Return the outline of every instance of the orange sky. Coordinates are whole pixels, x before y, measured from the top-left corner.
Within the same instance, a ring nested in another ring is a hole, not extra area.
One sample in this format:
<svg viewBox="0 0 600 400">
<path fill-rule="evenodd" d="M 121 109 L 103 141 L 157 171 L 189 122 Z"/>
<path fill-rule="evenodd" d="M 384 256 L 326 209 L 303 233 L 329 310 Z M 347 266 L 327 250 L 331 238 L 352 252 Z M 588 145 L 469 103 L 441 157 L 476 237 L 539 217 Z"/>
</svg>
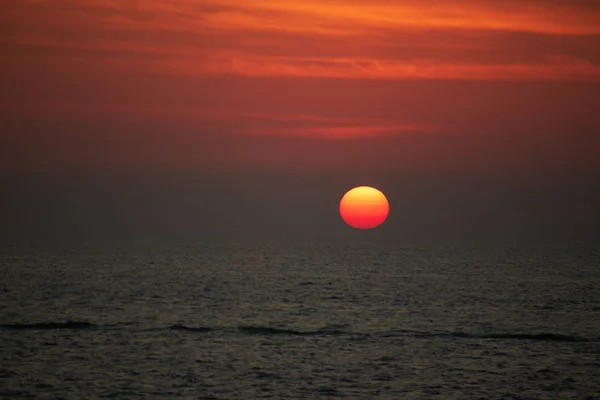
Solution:
<svg viewBox="0 0 600 400">
<path fill-rule="evenodd" d="M 247 2 L 236 0 L 176 0 L 62 1 L 24 0 L 3 6 L 3 41 L 15 63 L 26 60 L 60 66 L 66 64 L 80 65 L 92 68 L 93 61 L 102 61 L 95 68 L 193 75 L 230 74 L 269 76 L 308 76 L 399 79 L 424 78 L 558 80 L 582 80 L 597 81 L 600 77 L 599 61 L 600 8 L 592 1 L 529 0 L 504 2 L 465 0 L 451 2 L 429 1 L 360 1 L 268 0 Z"/>
<path fill-rule="evenodd" d="M 536 155 L 544 165 L 562 166 L 554 153 L 570 147 L 579 156 L 577 162 L 588 165 L 594 161 L 583 156 L 597 140 L 599 118 L 593 105 L 600 91 L 600 5 L 594 0 L 455 1 L 413 0 L 401 1 L 231 0 L 24 0 L 1 3 L 0 19 L 1 72 L 7 83 L 0 97 L 0 113 L 9 131 L 3 135 L 6 167 L 50 163 L 70 165 L 80 163 L 145 164 L 259 163 L 303 162 L 309 156 L 319 165 L 336 165 L 352 157 L 366 143 L 335 145 L 314 140 L 372 139 L 366 147 L 386 155 L 370 157 L 373 165 L 390 165 L 403 153 L 405 159 L 447 159 L 454 166 L 465 163 L 483 168 L 492 163 L 507 163 L 506 158 L 527 159 L 544 136 L 549 150 Z M 303 145 L 281 145 L 274 137 L 299 137 Z M 96 145 L 86 148 L 83 137 Z M 331 154 L 317 149 L 332 147 Z M 133 155 L 132 143 L 140 143 Z"/>
<path fill-rule="evenodd" d="M 559 243 L 576 236 L 598 237 L 600 161 L 600 1 L 594 0 L 16 0 L 1 0 L 0 15 L 0 186 L 5 189 L 0 204 L 0 237 L 104 237 L 163 235 L 168 238 L 189 234 L 193 238 L 233 237 L 239 233 L 253 241 L 262 234 L 278 238 L 290 234 L 343 236 L 346 229 L 337 209 L 341 195 L 351 187 L 368 184 L 384 191 L 390 200 L 390 215 L 380 232 L 386 238 L 481 238 L 556 237 Z"/>
</svg>

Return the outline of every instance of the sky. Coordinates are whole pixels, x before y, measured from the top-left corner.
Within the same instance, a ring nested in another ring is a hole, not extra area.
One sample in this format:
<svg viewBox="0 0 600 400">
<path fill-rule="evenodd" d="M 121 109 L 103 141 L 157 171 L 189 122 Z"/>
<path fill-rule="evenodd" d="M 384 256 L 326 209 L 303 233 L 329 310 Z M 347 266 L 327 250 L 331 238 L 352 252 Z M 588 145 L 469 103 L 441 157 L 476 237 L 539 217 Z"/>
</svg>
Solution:
<svg viewBox="0 0 600 400">
<path fill-rule="evenodd" d="M 600 108 L 600 4 L 595 0 L 457 0 L 452 2 L 431 0 L 253 0 L 8 0 L 0 2 L 0 174 L 6 194 L 0 205 L 3 238 L 133 238 L 149 236 L 192 239 L 281 237 L 422 240 L 568 240 L 600 237 Z M 389 196 L 391 210 L 389 220 L 375 232 L 349 232 L 336 211 L 344 191 L 359 185 L 376 186 Z"/>
</svg>

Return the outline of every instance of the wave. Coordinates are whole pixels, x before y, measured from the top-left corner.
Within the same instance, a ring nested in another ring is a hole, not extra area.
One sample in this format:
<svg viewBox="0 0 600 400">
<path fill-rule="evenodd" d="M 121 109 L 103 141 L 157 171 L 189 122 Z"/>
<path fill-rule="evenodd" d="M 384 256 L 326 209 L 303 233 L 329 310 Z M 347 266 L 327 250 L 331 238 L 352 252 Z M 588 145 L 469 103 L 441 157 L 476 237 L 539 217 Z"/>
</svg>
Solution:
<svg viewBox="0 0 600 400">
<path fill-rule="evenodd" d="M 0 328 L 6 329 L 19 330 L 54 330 L 59 329 L 78 330 L 82 330 L 95 328 L 98 326 L 89 322 L 81 321 L 68 321 L 66 322 L 54 322 L 42 323 L 20 324 L 4 324 L 0 325 Z"/>
<path fill-rule="evenodd" d="M 504 333 L 502 334 L 490 334 L 475 336 L 480 338 L 487 339 L 511 339 L 534 340 L 539 341 L 562 342 L 587 342 L 591 340 L 589 339 L 575 336 L 550 333 L 538 333 L 534 334 L 516 333 Z"/>
<path fill-rule="evenodd" d="M 214 329 L 209 327 L 191 327 L 183 325 L 177 324 L 176 325 L 172 325 L 168 327 L 169 330 L 182 331 L 196 332 L 200 332 L 201 333 L 214 331 Z"/>
<path fill-rule="evenodd" d="M 559 342 L 586 342 L 595 341 L 598 339 L 591 339 L 569 335 L 541 332 L 543 333 L 486 333 L 482 334 L 462 332 L 420 332 L 414 331 L 400 330 L 384 334 L 384 337 L 397 336 L 405 336 L 421 338 L 442 337 L 454 338 L 477 339 L 515 340 L 529 340 L 536 341 Z"/>
<path fill-rule="evenodd" d="M 302 331 L 287 329 L 276 328 L 259 326 L 241 326 L 237 328 L 241 332 L 250 335 L 277 335 L 300 336 L 309 336 L 332 335 L 338 335 L 348 333 L 340 330 L 322 329 L 310 331 Z"/>
<path fill-rule="evenodd" d="M 432 334 L 432 336 L 442 336 L 458 338 L 483 339 L 512 340 L 529 340 L 536 341 L 559 342 L 587 342 L 592 340 L 590 339 L 575 336 L 550 333 L 499 333 L 477 334 L 473 334 L 462 332 L 455 332 L 449 333 Z"/>
<path fill-rule="evenodd" d="M 437 337 L 445 338 L 481 339 L 504 340 L 524 340 L 554 342 L 599 342 L 600 338 L 594 339 L 546 332 L 536 333 L 479 333 L 455 332 L 427 332 L 407 330 L 396 330 L 384 332 L 373 332 L 366 334 L 339 329 L 336 325 L 314 330 L 300 330 L 248 325 L 231 328 L 195 327 L 179 324 L 175 324 L 160 328 L 153 328 L 149 330 L 166 330 L 200 333 L 205 333 L 217 331 L 231 332 L 233 330 L 248 335 L 278 336 L 308 336 L 361 335 L 395 338 L 409 337 L 418 338 L 433 338 Z M 65 322 L 51 322 L 16 324 L 0 324 L 0 329 L 11 330 L 85 330 L 102 328 L 102 326 L 85 321 L 69 321 Z M 118 327 L 135 325 L 135 323 L 119 323 L 121 324 L 105 325 L 105 329 L 119 329 Z"/>
</svg>

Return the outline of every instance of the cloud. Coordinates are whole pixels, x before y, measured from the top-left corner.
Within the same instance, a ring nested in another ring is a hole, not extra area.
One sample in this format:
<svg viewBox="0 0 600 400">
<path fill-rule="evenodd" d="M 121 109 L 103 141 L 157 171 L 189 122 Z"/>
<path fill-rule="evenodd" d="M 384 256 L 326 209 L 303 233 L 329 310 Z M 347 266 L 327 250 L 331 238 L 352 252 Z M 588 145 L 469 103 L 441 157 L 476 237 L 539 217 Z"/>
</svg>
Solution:
<svg viewBox="0 0 600 400">
<path fill-rule="evenodd" d="M 500 5 L 495 1 L 462 0 L 453 2 L 429 1 L 374 1 L 370 2 L 356 1 L 332 1 L 325 3 L 315 0 L 263 0 L 252 2 L 252 6 L 238 0 L 213 0 L 207 2 L 215 6 L 222 5 L 223 11 L 207 13 L 204 19 L 214 26 L 226 28 L 240 28 L 251 27 L 258 30 L 288 30 L 295 31 L 305 29 L 320 31 L 327 28 L 350 34 L 394 26 L 425 29 L 446 27 L 459 29 L 508 30 L 527 32 L 573 34 L 599 34 L 600 30 L 597 24 L 600 7 L 591 7 L 583 8 L 563 2 L 531 1 L 508 1 Z M 285 25 L 285 21 L 294 23 Z"/>
<path fill-rule="evenodd" d="M 600 44 L 600 8 L 589 2 L 540 1 L 502 2 L 463 0 L 455 2 L 413 1 L 397 2 L 382 0 L 369 1 L 261 0 L 250 2 L 235 0 L 172 1 L 166 0 L 85 2 L 81 0 L 73 0 L 59 4 L 49 1 L 25 1 L 7 5 L 2 17 L 0 49 L 11 56 L 8 63 L 34 62 L 39 65 L 107 71 L 125 71 L 192 76 L 221 75 L 320 77 L 351 79 L 567 80 L 600 81 L 600 57 L 596 50 Z"/>
</svg>

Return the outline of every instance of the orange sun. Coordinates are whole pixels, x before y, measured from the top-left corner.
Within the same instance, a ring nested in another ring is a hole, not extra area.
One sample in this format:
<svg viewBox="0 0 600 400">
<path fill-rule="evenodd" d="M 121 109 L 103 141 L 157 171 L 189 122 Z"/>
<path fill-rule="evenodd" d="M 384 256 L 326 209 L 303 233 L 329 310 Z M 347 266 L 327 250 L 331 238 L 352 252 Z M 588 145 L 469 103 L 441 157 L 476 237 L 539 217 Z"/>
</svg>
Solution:
<svg viewBox="0 0 600 400">
<path fill-rule="evenodd" d="M 361 186 L 349 190 L 342 198 L 340 204 L 340 213 L 344 221 L 352 227 L 359 229 L 369 229 L 374 228 L 382 224 L 386 219 L 389 213 L 389 204 L 385 195 L 380 191 L 374 188 L 366 186 Z"/>
</svg>

